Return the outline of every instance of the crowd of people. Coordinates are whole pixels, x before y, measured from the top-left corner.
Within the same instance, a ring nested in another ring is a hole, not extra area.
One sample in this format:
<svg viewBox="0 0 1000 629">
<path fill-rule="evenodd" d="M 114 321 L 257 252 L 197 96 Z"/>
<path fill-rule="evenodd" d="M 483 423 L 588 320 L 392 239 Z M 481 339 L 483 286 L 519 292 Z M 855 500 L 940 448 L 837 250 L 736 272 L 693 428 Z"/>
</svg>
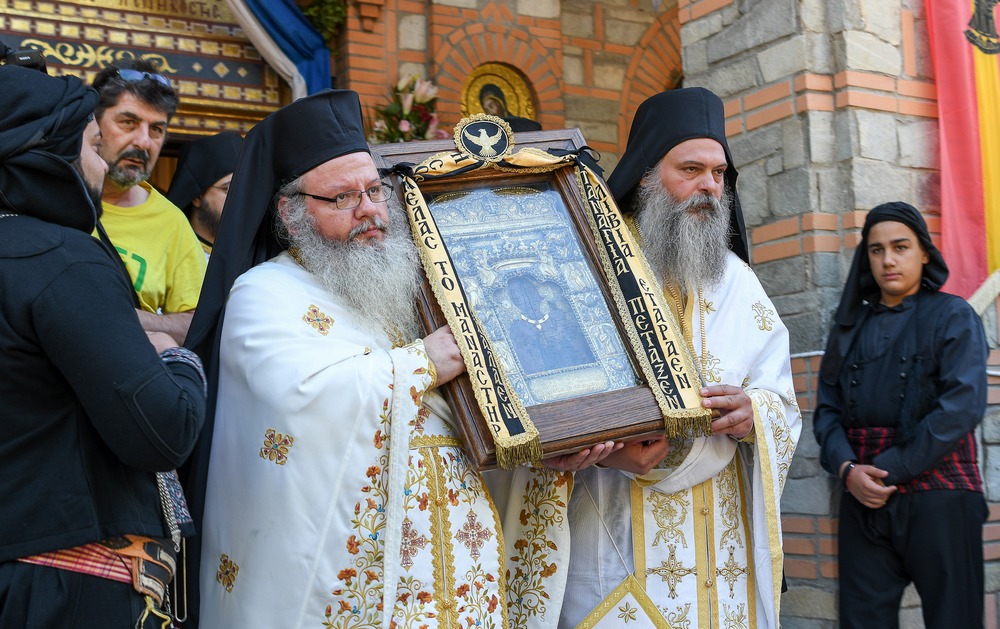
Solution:
<svg viewBox="0 0 1000 629">
<path fill-rule="evenodd" d="M 166 195 L 148 183 L 180 100 L 169 79 L 146 61 L 133 59 L 106 66 L 92 84 L 9 65 L 0 67 L 0 338 L 7 375 L 0 382 L 0 412 L 10 435 L 0 446 L 0 627 L 476 627 L 557 629 L 622 626 L 622 608 L 643 627 L 777 627 L 783 583 L 780 499 L 802 426 L 791 373 L 788 332 L 753 271 L 721 99 L 705 88 L 674 89 L 651 97 L 636 110 L 625 152 L 606 183 L 662 289 L 699 373 L 701 405 L 712 412 L 710 435 L 603 442 L 512 470 L 478 471 L 466 455 L 455 418 L 439 389 L 467 370 L 450 327 L 423 332 L 417 320 L 420 261 L 397 190 L 378 172 L 366 139 L 359 96 L 350 90 L 325 90 L 280 108 L 246 134 L 222 133 L 185 145 Z M 824 467 L 843 483 L 839 538 L 841 620 L 845 627 L 894 627 L 903 590 L 912 581 L 923 598 L 927 627 L 981 626 L 983 615 L 982 527 L 986 512 L 972 432 L 984 415 L 986 345 L 980 320 L 963 300 L 940 292 L 948 271 L 917 209 L 899 202 L 876 207 L 868 215 L 823 361 L 815 428 Z"/>
</svg>

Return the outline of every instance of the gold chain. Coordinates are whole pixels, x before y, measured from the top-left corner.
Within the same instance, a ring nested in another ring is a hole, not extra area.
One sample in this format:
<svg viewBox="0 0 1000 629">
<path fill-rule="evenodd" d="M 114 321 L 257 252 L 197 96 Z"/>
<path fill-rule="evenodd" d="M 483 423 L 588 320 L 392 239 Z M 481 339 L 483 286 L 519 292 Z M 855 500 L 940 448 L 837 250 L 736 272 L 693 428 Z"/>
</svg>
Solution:
<svg viewBox="0 0 1000 629">
<path fill-rule="evenodd" d="M 701 355 L 696 355 L 693 344 L 694 330 L 686 322 L 682 298 L 672 283 L 667 282 L 665 285 L 674 304 L 678 319 L 682 329 L 682 334 L 688 347 L 696 361 L 696 365 L 701 381 L 705 383 L 704 377 L 705 363 L 707 352 L 707 342 L 705 330 L 705 313 L 702 304 L 702 289 L 699 281 L 695 296 L 696 302 L 694 306 L 698 310 L 701 335 Z"/>
</svg>

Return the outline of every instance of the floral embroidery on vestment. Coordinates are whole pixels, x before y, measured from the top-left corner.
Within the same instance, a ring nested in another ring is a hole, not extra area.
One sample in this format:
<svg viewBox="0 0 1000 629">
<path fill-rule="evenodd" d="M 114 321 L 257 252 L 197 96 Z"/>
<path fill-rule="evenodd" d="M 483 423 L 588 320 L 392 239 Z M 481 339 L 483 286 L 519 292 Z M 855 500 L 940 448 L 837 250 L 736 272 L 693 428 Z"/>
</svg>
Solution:
<svg viewBox="0 0 1000 629">
<path fill-rule="evenodd" d="M 310 305 L 307 311 L 303 316 L 302 319 L 321 334 L 326 336 L 335 320 L 320 311 L 316 305 Z"/>
<path fill-rule="evenodd" d="M 518 530 L 504 533 L 514 539 L 513 546 L 516 552 L 508 558 L 509 563 L 507 572 L 508 590 L 507 600 L 512 627 L 526 627 L 531 617 L 543 617 L 547 611 L 546 601 L 550 598 L 546 588 L 547 582 L 557 573 L 557 566 L 551 557 L 559 550 L 556 543 L 546 537 L 546 530 L 554 526 L 560 528 L 564 525 L 567 509 L 563 496 L 570 474 L 542 468 L 531 468 L 532 473 L 529 481 L 522 494 L 523 507 L 520 512 L 519 522 L 522 527 Z M 517 496 L 512 487 L 512 495 Z"/>
<path fill-rule="evenodd" d="M 694 629 L 689 616 L 691 608 L 691 603 L 686 603 L 682 606 L 678 606 L 674 612 L 665 607 L 659 609 L 672 629 Z"/>
<path fill-rule="evenodd" d="M 227 554 L 221 554 L 219 566 L 217 570 L 216 579 L 223 586 L 227 592 L 232 592 L 239 572 L 239 567 L 235 562 L 231 561 Z"/>
<path fill-rule="evenodd" d="M 775 318 L 775 312 L 758 301 L 752 307 L 755 314 L 755 320 L 758 326 L 761 331 L 772 331 L 773 329 Z"/>
<path fill-rule="evenodd" d="M 651 508 L 651 513 L 658 528 L 651 546 L 657 546 L 662 542 L 673 542 L 680 543 L 683 548 L 689 547 L 682 529 L 690 504 L 687 492 L 677 492 L 670 494 L 655 491 L 648 494 L 648 498 Z"/>
<path fill-rule="evenodd" d="M 265 432 L 264 443 L 259 452 L 259 455 L 262 459 L 271 461 L 278 465 L 283 465 L 287 463 L 289 451 L 294 443 L 294 437 L 277 432 L 272 428 L 268 428 Z"/>
<path fill-rule="evenodd" d="M 705 354 L 702 357 L 703 376 L 706 382 L 721 383 L 721 361 L 713 355 L 710 351 L 706 350 Z"/>
<path fill-rule="evenodd" d="M 732 462 L 721 471 L 718 478 L 721 517 L 724 528 L 720 538 L 720 549 L 733 542 L 740 547 L 744 547 L 742 536 L 743 531 L 740 518 L 740 498 L 741 494 L 739 490 L 737 472 Z"/>
<path fill-rule="evenodd" d="M 747 616 L 745 603 L 740 603 L 734 608 L 727 604 L 723 603 L 723 609 L 725 615 L 723 629 L 746 629 L 749 625 Z"/>
</svg>

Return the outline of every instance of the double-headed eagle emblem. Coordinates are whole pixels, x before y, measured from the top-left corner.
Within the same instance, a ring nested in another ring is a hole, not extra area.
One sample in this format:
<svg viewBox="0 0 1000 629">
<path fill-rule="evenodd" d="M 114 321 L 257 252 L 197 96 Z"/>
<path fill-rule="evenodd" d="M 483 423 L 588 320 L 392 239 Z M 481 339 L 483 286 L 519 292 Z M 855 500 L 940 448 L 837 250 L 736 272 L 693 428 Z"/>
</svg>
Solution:
<svg viewBox="0 0 1000 629">
<path fill-rule="evenodd" d="M 512 131 L 507 123 L 499 117 L 485 114 L 477 114 L 463 119 L 456 126 L 454 135 L 456 146 L 462 153 L 479 161 L 498 162 L 509 154 L 513 145 L 512 136 Z"/>
</svg>

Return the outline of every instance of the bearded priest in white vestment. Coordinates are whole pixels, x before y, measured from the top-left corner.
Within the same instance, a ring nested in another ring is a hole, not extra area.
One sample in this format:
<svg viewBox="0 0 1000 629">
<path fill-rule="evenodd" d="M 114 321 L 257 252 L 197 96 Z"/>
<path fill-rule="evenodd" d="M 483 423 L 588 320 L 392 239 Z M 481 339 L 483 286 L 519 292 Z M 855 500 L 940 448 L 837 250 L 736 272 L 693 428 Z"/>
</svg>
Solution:
<svg viewBox="0 0 1000 629">
<path fill-rule="evenodd" d="M 736 173 L 725 137 L 722 101 L 706 89 L 690 88 L 662 93 L 647 100 L 637 111 L 625 152 L 608 185 L 640 240 L 643 252 L 663 286 L 666 304 L 674 309 L 702 380 L 703 405 L 718 412 L 709 437 L 648 440 L 629 444 L 603 461 L 608 468 L 577 472 L 569 510 L 573 543 L 569 578 L 560 627 L 651 627 L 740 629 L 777 626 L 782 580 L 780 496 L 802 425 L 791 374 L 787 331 L 749 265 L 742 213 L 735 192 Z"/>
<path fill-rule="evenodd" d="M 207 486 L 201 567 L 201 627 L 216 628 L 556 627 L 570 551 L 565 513 L 572 479 L 570 473 L 542 466 L 495 473 L 507 499 L 499 507 L 465 454 L 448 407 L 435 389 L 466 369 L 450 331 L 445 327 L 419 339 L 415 307 L 420 267 L 407 222 L 389 184 L 381 180 L 364 140 L 357 94 L 331 90 L 297 101 L 259 124 L 248 136 L 231 188 L 208 282 L 231 286 L 218 329 L 216 409 Z M 547 462 L 554 468 L 571 471 L 600 460 L 618 446 L 607 443 Z M 246 270 L 246 250 L 267 258 Z"/>
</svg>

